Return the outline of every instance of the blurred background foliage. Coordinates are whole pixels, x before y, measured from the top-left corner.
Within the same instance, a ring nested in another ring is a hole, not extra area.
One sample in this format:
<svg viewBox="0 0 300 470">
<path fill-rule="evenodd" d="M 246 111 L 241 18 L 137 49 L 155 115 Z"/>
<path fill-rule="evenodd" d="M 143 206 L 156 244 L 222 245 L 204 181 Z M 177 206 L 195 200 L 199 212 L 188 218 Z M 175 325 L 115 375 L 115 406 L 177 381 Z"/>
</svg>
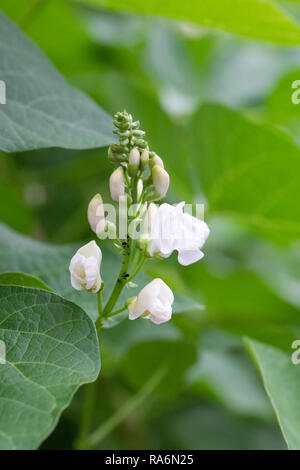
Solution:
<svg viewBox="0 0 300 470">
<path fill-rule="evenodd" d="M 248 357 L 242 337 L 247 336 L 290 352 L 292 339 L 299 337 L 300 279 L 299 213 L 300 121 L 298 107 L 291 104 L 291 83 L 300 76 L 300 48 L 260 42 L 172 20 L 104 10 L 82 3 L 53 0 L 43 2 L 39 7 L 31 8 L 27 0 L 0 0 L 1 10 L 19 25 L 37 43 L 63 75 L 74 85 L 84 91 L 111 114 L 125 108 L 137 118 L 146 131 L 150 147 L 163 157 L 172 182 L 168 196 L 168 202 L 205 203 L 205 218 L 211 228 L 211 235 L 205 247 L 205 260 L 190 267 L 180 267 L 174 258 L 169 262 L 152 261 L 145 266 L 148 274 L 163 277 L 176 291 L 205 306 L 205 310 L 175 316 L 171 322 L 158 328 L 144 321 L 122 322 L 102 334 L 102 375 L 94 391 L 97 399 L 93 417 L 94 425 L 104 422 L 137 396 L 158 367 L 162 357 L 170 357 L 168 372 L 159 385 L 136 406 L 132 412 L 103 435 L 96 447 L 110 449 L 286 449 L 272 409 L 254 366 Z M 92 196 L 98 191 L 108 200 L 107 180 L 111 170 L 106 157 L 106 149 L 74 151 L 55 148 L 9 155 L 0 153 L 0 219 L 12 228 L 29 236 L 57 244 L 83 241 L 91 236 L 86 218 L 86 207 Z M 82 387 L 66 411 L 53 435 L 43 444 L 43 448 L 73 448 L 77 436 L 82 399 L 85 391 Z M 285 2 L 297 19 L 297 3 Z"/>
</svg>

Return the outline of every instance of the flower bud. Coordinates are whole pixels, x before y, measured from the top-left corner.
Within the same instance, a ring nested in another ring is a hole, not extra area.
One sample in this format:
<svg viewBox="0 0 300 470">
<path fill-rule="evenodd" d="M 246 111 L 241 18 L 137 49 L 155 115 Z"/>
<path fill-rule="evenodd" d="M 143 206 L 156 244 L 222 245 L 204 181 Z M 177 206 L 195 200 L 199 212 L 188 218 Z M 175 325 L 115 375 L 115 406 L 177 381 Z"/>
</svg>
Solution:
<svg viewBox="0 0 300 470">
<path fill-rule="evenodd" d="M 123 168 L 120 166 L 111 174 L 109 182 L 111 196 L 113 200 L 118 202 L 120 197 L 125 195 L 125 185 Z"/>
<path fill-rule="evenodd" d="M 144 171 L 147 167 L 149 163 L 149 151 L 150 150 L 146 149 L 141 153 L 140 162 L 142 171 L 143 169 Z"/>
<path fill-rule="evenodd" d="M 157 155 L 155 153 L 154 156 L 150 158 L 149 162 L 150 166 L 150 168 L 152 168 L 156 165 L 162 168 L 164 168 L 163 160 Z"/>
<path fill-rule="evenodd" d="M 102 259 L 102 254 L 100 249 L 93 240 L 79 249 L 75 254 L 71 260 L 69 268 L 71 276 L 71 283 L 73 288 L 80 291 L 83 290 L 87 290 L 94 293 L 98 292 L 101 288 L 102 282 L 100 274 L 100 267 Z"/>
<path fill-rule="evenodd" d="M 129 300 L 127 304 L 129 313 L 129 319 L 133 320 L 141 317 L 149 319 L 156 324 L 161 324 L 171 319 L 172 313 L 172 305 L 174 301 L 174 296 L 171 289 L 161 279 L 157 278 L 152 281 L 143 288 L 137 296 Z"/>
<path fill-rule="evenodd" d="M 157 165 L 155 165 L 152 169 L 152 174 L 153 182 L 155 189 L 156 195 L 161 198 L 165 196 L 168 190 L 169 184 L 169 175 L 164 169 Z"/>
<path fill-rule="evenodd" d="M 88 207 L 88 220 L 91 228 L 96 234 L 103 232 L 105 228 L 105 218 L 104 211 L 103 202 L 102 198 L 100 194 L 96 194 L 91 200 Z"/>
<path fill-rule="evenodd" d="M 142 194 L 143 190 L 143 183 L 142 179 L 139 179 L 137 185 L 137 196 L 138 202 Z"/>
<path fill-rule="evenodd" d="M 113 146 L 116 144 L 111 144 L 108 149 L 108 157 L 111 162 L 116 162 L 117 160 L 117 155 L 114 151 Z"/>
<path fill-rule="evenodd" d="M 139 168 L 140 162 L 140 154 L 139 150 L 135 147 L 130 151 L 129 156 L 129 164 L 128 169 L 130 176 L 135 176 L 137 173 Z"/>
</svg>

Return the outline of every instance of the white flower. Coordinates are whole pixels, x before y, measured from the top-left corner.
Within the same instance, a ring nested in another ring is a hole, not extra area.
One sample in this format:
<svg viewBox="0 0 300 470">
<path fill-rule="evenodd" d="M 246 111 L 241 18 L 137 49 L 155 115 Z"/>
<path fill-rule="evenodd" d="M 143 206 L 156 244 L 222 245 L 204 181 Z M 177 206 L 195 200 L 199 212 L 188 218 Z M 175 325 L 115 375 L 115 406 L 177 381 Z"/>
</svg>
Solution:
<svg viewBox="0 0 300 470">
<path fill-rule="evenodd" d="M 172 305 L 174 301 L 174 296 L 171 289 L 165 284 L 163 280 L 156 278 L 144 287 L 140 292 L 137 297 L 133 298 L 128 306 L 129 314 L 129 319 L 133 320 L 139 317 L 150 319 L 154 324 L 161 324 L 171 319 L 172 313 Z"/>
<path fill-rule="evenodd" d="M 102 259 L 102 254 L 100 249 L 93 240 L 79 249 L 75 254 L 71 260 L 69 268 L 71 275 L 71 283 L 74 289 L 79 290 L 87 290 L 94 293 L 98 292 L 101 286 L 102 282 L 100 274 L 100 267 Z"/>
<path fill-rule="evenodd" d="M 210 232 L 206 223 L 190 215 L 183 213 L 184 201 L 175 206 L 165 203 L 157 208 L 154 204 L 150 204 L 148 217 L 146 220 L 146 228 L 147 232 L 142 239 L 144 246 L 147 242 L 147 249 L 148 255 L 153 256 L 157 255 L 165 258 L 170 256 L 174 250 L 178 250 L 178 262 L 183 266 L 189 265 L 201 259 L 204 255 L 201 249 L 208 237 Z"/>
</svg>

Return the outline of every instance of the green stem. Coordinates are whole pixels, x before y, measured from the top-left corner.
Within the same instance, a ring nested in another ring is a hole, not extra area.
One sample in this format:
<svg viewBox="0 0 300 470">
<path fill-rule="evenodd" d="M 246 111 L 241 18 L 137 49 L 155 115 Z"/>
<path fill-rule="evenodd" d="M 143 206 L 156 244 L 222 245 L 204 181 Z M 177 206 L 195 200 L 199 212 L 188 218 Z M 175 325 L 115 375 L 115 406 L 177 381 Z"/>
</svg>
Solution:
<svg viewBox="0 0 300 470">
<path fill-rule="evenodd" d="M 139 263 L 136 269 L 130 276 L 130 277 L 127 278 L 127 282 L 129 282 L 136 277 L 137 274 L 139 273 L 143 266 L 146 260 L 146 259 L 143 255 L 143 257 Z"/>
<path fill-rule="evenodd" d="M 103 283 L 100 289 L 97 294 L 98 312 L 98 317 L 96 321 L 95 326 L 99 337 L 101 327 L 102 327 L 103 322 L 103 318 L 102 301 L 102 297 Z"/>
<path fill-rule="evenodd" d="M 107 316 L 107 317 L 111 317 L 117 314 L 123 312 L 126 308 L 127 310 L 127 306 L 126 304 L 124 305 L 120 308 L 114 311 L 109 313 Z"/>
<path fill-rule="evenodd" d="M 153 391 L 161 381 L 165 373 L 165 367 L 163 366 L 158 369 L 150 378 L 138 393 L 126 402 L 123 407 L 119 408 L 117 412 L 89 436 L 88 440 L 90 447 L 95 447 L 99 445 L 104 438 L 136 409 L 151 395 Z"/>
<path fill-rule="evenodd" d="M 129 238 L 127 238 L 127 243 L 125 248 L 123 261 L 121 269 L 117 280 L 113 290 L 110 297 L 107 302 L 102 315 L 104 317 L 108 316 L 110 312 L 111 312 L 117 301 L 123 288 L 127 282 L 127 277 L 130 259 L 132 240 Z"/>
</svg>

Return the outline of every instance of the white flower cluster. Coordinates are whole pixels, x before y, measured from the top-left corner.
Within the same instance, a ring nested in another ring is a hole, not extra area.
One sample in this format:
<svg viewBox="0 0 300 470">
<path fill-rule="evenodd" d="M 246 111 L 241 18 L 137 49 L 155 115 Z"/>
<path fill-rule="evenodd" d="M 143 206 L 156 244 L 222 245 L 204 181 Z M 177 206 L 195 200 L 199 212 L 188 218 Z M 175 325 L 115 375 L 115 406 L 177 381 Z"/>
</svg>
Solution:
<svg viewBox="0 0 300 470">
<path fill-rule="evenodd" d="M 117 300 L 116 295 L 122 288 L 138 271 L 134 265 L 130 274 L 132 260 L 138 258 L 140 263 L 147 257 L 157 257 L 167 258 L 176 250 L 178 254 L 178 262 L 185 267 L 200 260 L 204 255 L 201 250 L 209 235 L 209 229 L 206 223 L 184 212 L 185 201 L 174 206 L 164 203 L 158 207 L 153 202 L 165 197 L 168 189 L 170 180 L 161 158 L 149 150 L 147 142 L 143 138 L 145 133 L 139 129 L 139 122 L 133 122 L 131 115 L 125 112 L 115 114 L 114 123 L 117 129 L 115 133 L 119 136 L 119 144 L 113 144 L 109 147 L 108 154 L 110 161 L 117 167 L 110 176 L 109 182 L 111 197 L 116 202 L 125 197 L 129 203 L 136 203 L 140 208 L 132 219 L 142 219 L 143 231 L 137 241 L 123 241 L 118 239 L 115 225 L 106 220 L 102 197 L 99 193 L 93 197 L 88 206 L 88 220 L 91 228 L 99 238 L 103 238 L 103 234 L 108 231 L 114 235 L 115 242 L 120 249 L 124 257 L 122 268 L 114 290 L 104 310 L 104 316 L 114 314 L 111 310 Z M 172 315 L 173 293 L 162 279 L 154 279 L 140 291 L 138 295 L 126 303 L 129 313 L 129 319 L 133 320 L 140 317 L 150 319 L 153 323 L 158 324 L 168 321 Z M 96 293 L 102 290 L 103 286 L 100 274 L 102 255 L 100 248 L 93 240 L 78 250 L 70 262 L 71 283 L 76 290 L 86 290 Z"/>
</svg>

